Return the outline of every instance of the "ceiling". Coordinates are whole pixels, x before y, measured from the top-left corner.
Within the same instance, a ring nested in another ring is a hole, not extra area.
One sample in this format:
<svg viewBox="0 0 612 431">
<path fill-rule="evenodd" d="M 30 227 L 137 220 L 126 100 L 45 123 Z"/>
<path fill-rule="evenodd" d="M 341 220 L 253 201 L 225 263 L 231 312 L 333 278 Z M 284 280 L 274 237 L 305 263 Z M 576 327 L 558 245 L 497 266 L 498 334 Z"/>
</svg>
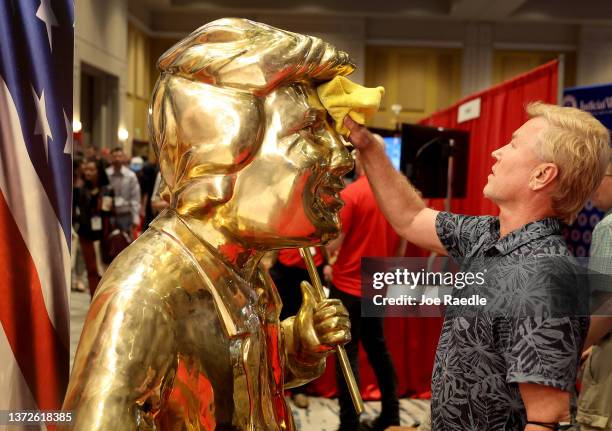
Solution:
<svg viewBox="0 0 612 431">
<path fill-rule="evenodd" d="M 316 17 L 331 17 L 351 19 L 433 20 L 462 22 L 469 21 L 502 22 L 535 22 L 577 24 L 612 24 L 612 0 L 584 0 L 580 2 L 572 0 L 386 0 L 381 3 L 369 0 L 207 0 L 129 0 L 129 12 L 153 31 L 164 31 L 164 23 L 189 15 L 207 17 L 233 16 L 294 15 Z M 194 29 L 186 26 L 185 31 Z M 173 24 L 172 28 L 178 28 Z"/>
</svg>

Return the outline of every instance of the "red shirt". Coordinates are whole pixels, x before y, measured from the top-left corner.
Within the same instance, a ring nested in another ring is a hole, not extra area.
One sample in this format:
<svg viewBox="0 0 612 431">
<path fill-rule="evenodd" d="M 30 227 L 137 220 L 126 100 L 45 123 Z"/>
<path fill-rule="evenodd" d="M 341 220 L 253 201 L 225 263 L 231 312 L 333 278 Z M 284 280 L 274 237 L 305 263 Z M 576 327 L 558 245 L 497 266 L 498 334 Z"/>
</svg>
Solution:
<svg viewBox="0 0 612 431">
<path fill-rule="evenodd" d="M 378 206 L 366 176 L 362 175 L 354 182 L 346 187 L 341 193 L 341 197 L 345 204 L 340 213 L 340 217 L 342 224 L 342 230 L 345 235 L 337 260 L 333 267 L 333 283 L 339 290 L 354 296 L 361 296 L 361 257 L 394 257 L 399 247 L 400 239 L 384 217 Z"/>
</svg>

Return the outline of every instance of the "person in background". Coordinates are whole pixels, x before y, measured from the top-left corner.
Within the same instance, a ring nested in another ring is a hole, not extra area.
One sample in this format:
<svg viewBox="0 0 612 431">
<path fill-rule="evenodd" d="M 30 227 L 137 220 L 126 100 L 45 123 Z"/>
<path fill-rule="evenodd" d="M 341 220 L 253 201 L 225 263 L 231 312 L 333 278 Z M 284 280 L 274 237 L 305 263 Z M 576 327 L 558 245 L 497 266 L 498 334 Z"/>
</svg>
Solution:
<svg viewBox="0 0 612 431">
<path fill-rule="evenodd" d="M 112 215 L 114 194 L 101 161 L 94 159 L 88 159 L 82 164 L 83 184 L 79 187 L 75 188 L 73 206 L 73 217 L 75 229 L 78 234 L 79 242 L 85 263 L 90 294 L 92 298 L 104 271 L 100 247 L 104 225 Z"/>
<path fill-rule="evenodd" d="M 138 156 L 137 156 L 130 158 L 129 168 L 135 173 L 138 178 L 140 176 L 139 175 L 142 171 L 144 165 L 144 161 L 142 157 Z"/>
<path fill-rule="evenodd" d="M 136 230 L 140 227 L 140 217 L 141 195 L 140 188 L 136 174 L 125 166 L 126 158 L 122 147 L 116 147 L 111 152 L 111 166 L 105 170 L 114 191 L 114 203 L 116 222 L 117 227 L 130 235 L 134 239 Z"/>
<path fill-rule="evenodd" d="M 331 281 L 330 298 L 340 299 L 348 310 L 351 323 L 351 340 L 345 347 L 355 377 L 359 379 L 358 348 L 360 340 L 375 374 L 381 394 L 381 414 L 374 420 L 361 423 L 352 403 L 348 389 L 340 368 L 336 368 L 336 378 L 339 395 L 340 413 L 340 431 L 354 431 L 362 429 L 381 431 L 393 425 L 399 425 L 399 403 L 396 390 L 397 382 L 394 366 L 384 338 L 383 317 L 361 317 L 361 257 L 382 257 L 403 256 L 406 243 L 397 234 L 385 219 L 377 204 L 358 156 L 355 156 L 355 164 L 356 180 L 345 188 L 340 195 L 345 204 L 340 213 L 342 232 L 337 239 L 328 244 L 327 249 L 330 256 L 338 255 L 333 267 L 325 266 L 325 279 Z"/>
<path fill-rule="evenodd" d="M 139 185 L 141 194 L 139 215 L 138 230 L 139 232 L 145 229 L 142 226 L 145 216 L 145 212 L 150 195 L 146 193 L 144 186 L 145 181 L 143 169 L 145 163 L 142 157 L 138 156 L 130 158 L 129 166 L 130 170 L 136 175 Z M 136 235 L 133 237 L 136 238 Z"/>
<path fill-rule="evenodd" d="M 154 161 L 151 162 L 144 158 L 144 164 L 142 170 L 142 175 L 140 181 L 141 191 L 146 200 L 144 200 L 143 209 L 140 210 L 144 217 L 142 231 L 147 229 L 154 216 L 152 205 L 153 191 L 159 168 L 158 164 Z"/>
<path fill-rule="evenodd" d="M 71 289 L 76 291 L 83 292 L 86 290 L 83 281 L 85 277 L 82 276 L 85 272 L 83 265 L 83 259 L 81 250 L 79 244 L 79 236 L 75 228 L 76 219 L 74 216 L 74 204 L 77 200 L 77 190 L 83 187 L 84 183 L 82 169 L 83 161 L 80 156 L 73 156 L 73 214 L 71 230 L 71 277 L 72 281 L 71 285 Z"/>
<path fill-rule="evenodd" d="M 102 161 L 102 164 L 105 169 L 108 167 L 108 163 L 105 159 L 101 157 L 96 146 L 92 144 L 88 144 L 83 147 L 83 159 L 86 160 L 91 160 Z"/>
<path fill-rule="evenodd" d="M 105 168 L 106 169 L 111 163 L 111 152 L 109 148 L 107 147 L 102 147 L 99 153 L 99 157 L 103 164 Z"/>
<path fill-rule="evenodd" d="M 604 307 L 608 310 L 592 317 L 583 355 L 584 367 L 581 392 L 578 402 L 578 409 L 577 420 L 581 425 L 581 431 L 612 431 L 612 317 L 609 310 L 612 310 L 612 302 L 609 298 Z M 596 225 L 592 236 L 589 269 L 612 277 L 612 154 L 604 178 L 592 197 L 592 204 L 606 213 L 604 218 Z M 607 286 L 611 289 L 608 294 L 612 293 L 612 286 Z"/>
</svg>

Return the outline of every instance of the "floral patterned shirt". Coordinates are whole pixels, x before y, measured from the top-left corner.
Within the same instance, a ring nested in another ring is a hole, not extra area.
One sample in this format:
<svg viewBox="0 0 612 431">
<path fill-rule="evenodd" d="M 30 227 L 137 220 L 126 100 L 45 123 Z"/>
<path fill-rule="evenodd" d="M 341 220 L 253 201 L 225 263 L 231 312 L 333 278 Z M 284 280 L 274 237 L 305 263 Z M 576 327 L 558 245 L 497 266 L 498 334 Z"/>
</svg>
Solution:
<svg viewBox="0 0 612 431">
<path fill-rule="evenodd" d="M 488 299 L 488 306 L 448 306 L 437 349 L 432 380 L 432 431 L 452 431 L 523 430 L 526 423 L 526 413 L 519 390 L 518 383 L 535 383 L 573 392 L 579 358 L 588 327 L 588 317 L 580 317 L 572 311 L 577 305 L 564 283 L 572 269 L 552 269 L 540 258 L 554 256 L 566 259 L 572 259 L 561 234 L 560 222 L 550 217 L 530 223 L 500 239 L 498 218 L 488 216 L 466 216 L 440 212 L 436 221 L 437 234 L 451 257 L 460 264 L 462 271 L 476 271 L 484 269 L 487 274 L 485 285 L 452 290 L 454 295 L 467 296 L 478 294 Z M 560 308 L 555 308 L 554 301 L 560 302 Z"/>
</svg>

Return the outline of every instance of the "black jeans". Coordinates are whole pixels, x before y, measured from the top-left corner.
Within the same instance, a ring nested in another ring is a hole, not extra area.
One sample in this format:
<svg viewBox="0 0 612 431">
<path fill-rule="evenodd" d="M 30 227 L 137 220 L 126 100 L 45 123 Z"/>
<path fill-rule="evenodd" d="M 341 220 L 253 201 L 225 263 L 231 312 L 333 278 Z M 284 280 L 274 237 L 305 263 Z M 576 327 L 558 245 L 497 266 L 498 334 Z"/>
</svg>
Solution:
<svg viewBox="0 0 612 431">
<path fill-rule="evenodd" d="M 302 268 L 286 266 L 277 261 L 274 266 L 270 269 L 270 274 L 276 286 L 282 302 L 282 307 L 280 315 L 280 320 L 282 321 L 297 314 L 302 303 L 302 297 L 300 285 L 302 281 L 307 281 L 312 284 L 308 271 Z M 300 393 L 305 393 L 307 384 L 290 389 L 294 395 Z M 322 265 L 316 268 L 322 281 Z"/>
<path fill-rule="evenodd" d="M 332 285 L 330 294 L 330 298 L 340 299 L 348 311 L 351 323 L 351 340 L 345 347 L 350 364 L 358 383 L 359 382 L 358 359 L 358 346 L 361 341 L 370 363 L 374 371 L 381 394 L 381 400 L 382 408 L 380 418 L 383 423 L 394 424 L 399 424 L 399 403 L 396 391 L 397 380 L 393 364 L 385 342 L 383 327 L 383 318 L 361 317 L 361 298 L 347 294 Z M 340 367 L 336 367 L 336 376 L 340 408 L 340 430 L 345 431 L 357 430 L 359 425 L 359 418 L 355 410 Z"/>
</svg>

